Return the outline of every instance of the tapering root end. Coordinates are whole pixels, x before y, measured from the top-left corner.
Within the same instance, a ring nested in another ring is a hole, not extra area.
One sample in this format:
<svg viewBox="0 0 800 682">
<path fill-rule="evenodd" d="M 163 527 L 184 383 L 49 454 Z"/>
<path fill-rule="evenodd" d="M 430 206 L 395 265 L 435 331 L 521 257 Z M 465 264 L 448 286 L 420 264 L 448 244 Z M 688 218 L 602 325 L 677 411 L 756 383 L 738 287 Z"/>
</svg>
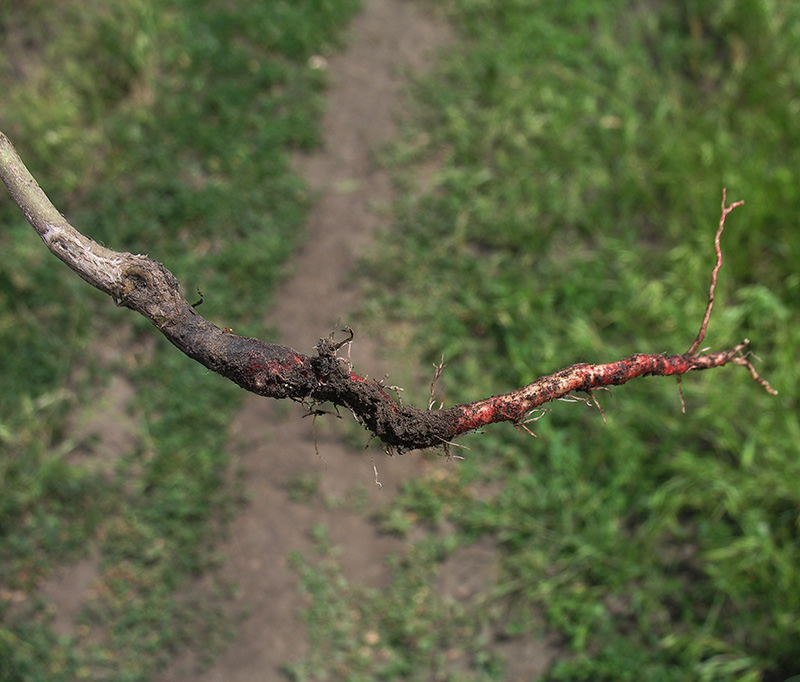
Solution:
<svg viewBox="0 0 800 682">
<path fill-rule="evenodd" d="M 736 356 L 731 358 L 731 363 L 743 366 L 747 369 L 752 379 L 759 384 L 771 395 L 778 395 L 778 391 L 772 387 L 767 380 L 760 376 L 748 358 L 751 353 L 743 354 L 742 351 L 751 343 L 746 339 L 734 349 Z"/>
</svg>

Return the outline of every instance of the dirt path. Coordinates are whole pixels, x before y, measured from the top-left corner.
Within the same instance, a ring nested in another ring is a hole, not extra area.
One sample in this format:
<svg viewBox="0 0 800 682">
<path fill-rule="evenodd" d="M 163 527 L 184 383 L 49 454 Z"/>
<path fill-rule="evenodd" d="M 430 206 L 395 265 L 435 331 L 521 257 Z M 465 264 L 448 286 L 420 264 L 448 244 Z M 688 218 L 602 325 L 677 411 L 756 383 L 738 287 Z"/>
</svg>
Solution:
<svg viewBox="0 0 800 682">
<path fill-rule="evenodd" d="M 364 515 L 325 506 L 323 500 L 346 498 L 355 489 L 366 490 L 372 507 L 386 503 L 401 481 L 417 472 L 420 458 L 376 458 L 384 488 L 376 488 L 369 454 L 345 442 L 342 429 L 323 428 L 317 436 L 321 458 L 316 456 L 310 420 L 301 418 L 301 407 L 275 404 L 253 396 L 249 398 L 231 428 L 236 464 L 245 471 L 245 487 L 252 501 L 232 524 L 229 541 L 220 550 L 227 558 L 221 577 L 239 586 L 232 611 L 246 614 L 232 643 L 198 679 L 188 665 L 175 664 L 164 679 L 239 682 L 280 680 L 279 666 L 302 655 L 306 650 L 305 627 L 297 615 L 303 604 L 296 574 L 287 567 L 290 552 L 310 550 L 308 531 L 316 521 L 329 526 L 332 541 L 342 549 L 342 564 L 349 579 L 368 585 L 378 585 L 388 578 L 383 560 L 387 552 L 398 547 L 398 540 L 380 535 Z M 309 241 L 293 263 L 294 273 L 279 292 L 270 322 L 279 328 L 279 342 L 306 352 L 341 319 L 344 324 L 359 302 L 359 292 L 351 277 L 352 268 L 384 219 L 375 208 L 389 206 L 393 196 L 388 175 L 376 162 L 375 153 L 397 133 L 395 124 L 407 71 L 425 69 L 437 49 L 449 40 L 448 27 L 422 12 L 417 4 L 402 0 L 367 0 L 363 11 L 351 24 L 349 47 L 329 60 L 328 107 L 323 123 L 324 147 L 319 153 L 296 158 L 296 166 L 320 195 L 309 224 Z M 359 373 L 381 377 L 389 370 L 376 344 L 359 335 L 353 347 L 353 358 Z M 286 485 L 304 475 L 319 475 L 319 487 L 311 505 L 290 500 Z M 401 380 L 411 373 L 399 367 Z"/>
</svg>

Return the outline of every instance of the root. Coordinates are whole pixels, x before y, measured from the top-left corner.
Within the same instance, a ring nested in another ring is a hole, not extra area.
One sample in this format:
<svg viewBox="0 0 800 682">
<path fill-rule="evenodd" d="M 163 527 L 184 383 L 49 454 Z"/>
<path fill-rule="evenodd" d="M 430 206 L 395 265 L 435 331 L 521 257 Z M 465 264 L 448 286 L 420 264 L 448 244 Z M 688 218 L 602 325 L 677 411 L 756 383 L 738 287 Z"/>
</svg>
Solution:
<svg viewBox="0 0 800 682">
<path fill-rule="evenodd" d="M 677 376 L 732 364 L 745 366 L 752 379 L 772 395 L 778 392 L 758 374 L 744 349 L 750 344 L 747 340 L 726 351 L 697 350 L 704 340 L 713 308 L 722 256 L 720 241 L 728 215 L 744 202 L 727 203 L 725 189 L 715 243 L 716 262 L 712 272 L 707 305 L 697 336 L 687 352 L 679 355 L 635 354 L 617 361 L 600 364 L 578 364 L 556 371 L 512 392 L 448 408 L 435 408 L 435 385 L 445 366 L 443 357 L 435 367 L 427 410 L 398 404 L 384 389 L 399 390 L 354 374 L 350 352 L 355 333 L 349 326 L 342 329 L 349 337 L 335 342 L 335 331 L 316 345 L 317 356 L 310 357 L 290 348 L 234 334 L 231 328 L 220 329 L 196 312 L 204 297 L 192 305 L 182 295 L 179 281 L 164 265 L 147 257 L 110 250 L 77 231 L 52 204 L 27 169 L 6 137 L 0 132 L 0 174 L 14 200 L 49 250 L 80 276 L 119 304 L 142 314 L 182 352 L 245 389 L 262 396 L 303 402 L 315 422 L 317 417 L 333 413 L 314 407 L 327 401 L 351 411 L 357 421 L 382 441 L 388 454 L 420 448 L 443 448 L 448 457 L 457 436 L 503 420 L 532 435 L 529 416 L 551 400 L 575 400 L 574 392 L 587 392 L 590 399 L 580 399 L 598 408 L 605 423 L 604 414 L 593 392 L 600 388 L 622 384 L 641 376 Z M 684 411 L 685 405 L 679 380 L 679 393 Z M 347 345 L 346 357 L 336 354 Z"/>
</svg>

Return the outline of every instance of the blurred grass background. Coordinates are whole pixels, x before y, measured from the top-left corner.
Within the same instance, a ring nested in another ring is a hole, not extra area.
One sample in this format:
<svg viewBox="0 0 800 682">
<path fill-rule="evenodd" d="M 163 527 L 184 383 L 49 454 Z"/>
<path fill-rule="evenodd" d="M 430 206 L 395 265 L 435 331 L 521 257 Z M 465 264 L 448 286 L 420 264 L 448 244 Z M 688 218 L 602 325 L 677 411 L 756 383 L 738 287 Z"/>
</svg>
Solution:
<svg viewBox="0 0 800 682">
<path fill-rule="evenodd" d="M 335 553 L 320 539 L 321 559 L 301 561 L 301 571 L 315 565 L 339 581 L 333 596 L 305 573 L 307 590 L 319 596 L 307 617 L 320 634 L 311 653 L 294 668 L 296 679 L 506 679 L 499 644 L 542 630 L 559 632 L 563 646 L 546 680 L 781 681 L 800 672 L 800 431 L 798 420 L 800 137 L 800 6 L 768 2 L 535 2 L 531 0 L 442 0 L 462 39 L 448 60 L 416 90 L 417 111 L 390 157 L 402 192 L 393 225 L 364 274 L 375 285 L 367 312 L 377 319 L 394 319 L 393 333 L 430 364 L 445 356 L 444 395 L 448 405 L 506 391 L 571 363 L 609 361 L 637 352 L 684 352 L 696 335 L 707 297 L 722 190 L 747 204 L 730 215 L 723 239 L 724 265 L 706 344 L 721 350 L 750 337 L 759 367 L 781 393 L 771 398 L 738 367 L 685 377 L 686 415 L 682 414 L 674 381 L 647 378 L 598 396 L 609 422 L 605 427 L 595 409 L 559 403 L 534 427 L 538 440 L 501 426 L 462 441 L 472 447 L 465 461 L 410 483 L 384 516 L 385 526 L 413 544 L 390 587 L 374 593 L 346 583 L 336 567 Z M 430 590 L 467 545 L 496 542 L 501 575 L 465 605 Z M 331 626 L 322 609 L 337 594 L 357 615 Z M 337 662 L 352 675 L 323 677 Z M 372 631 L 370 648 L 356 635 Z"/>
<path fill-rule="evenodd" d="M 468 439 L 467 460 L 409 484 L 381 518 L 386 530 L 408 537 L 409 551 L 395 560 L 396 578 L 380 593 L 347 583 L 322 525 L 314 531 L 321 555 L 295 561 L 309 595 L 310 654 L 286 667 L 293 679 L 502 680 L 508 668 L 498 646 L 549 629 L 562 637 L 561 653 L 546 676 L 551 680 L 783 680 L 800 672 L 800 608 L 798 368 L 800 89 L 800 10 L 790 3 L 727 0 L 720 2 L 440 0 L 461 37 L 448 59 L 416 88 L 416 112 L 388 157 L 400 189 L 393 228 L 363 272 L 373 291 L 366 313 L 390 323 L 414 361 L 447 361 L 442 398 L 450 404 L 504 391 L 574 362 L 615 360 L 633 352 L 679 352 L 693 341 L 705 306 L 721 192 L 747 203 L 729 217 L 717 305 L 706 342 L 717 350 L 751 337 L 761 370 L 781 394 L 770 398 L 737 367 L 686 377 L 687 414 L 683 416 L 673 382 L 647 378 L 600 396 L 609 425 L 584 406 L 559 404 L 536 425 L 537 441 L 502 426 Z M 0 242 L 0 441 L 1 679 L 146 679 L 177 648 L 191 641 L 212 650 L 226 630 L 212 603 L 192 604 L 179 589 L 214 561 L 211 530 L 234 504 L 220 486 L 226 425 L 236 408 L 238 391 L 189 361 L 52 260 L 9 202 L 2 202 Z M 247 335 L 262 335 L 270 288 L 297 239 L 310 197 L 286 164 L 287 150 L 314 146 L 323 77 L 308 66 L 308 56 L 329 50 L 355 7 L 347 0 L 288 2 L 113 2 L 98 6 L 31 0 L 0 10 L 0 124 L 56 204 L 88 233 L 115 248 L 143 251 L 167 264 L 187 287 L 205 289 L 204 314 Z M 111 372 L 132 381 L 145 430 L 144 444 L 104 465 L 74 455 L 93 446 L 68 440 L 78 395 L 101 394 Z M 74 637 L 56 636 L 43 600 L 16 601 L 59 563 L 84 555 L 90 542 L 100 545 L 102 587 Z M 437 594 L 443 564 L 465 547 L 488 542 L 495 546 L 501 569 L 477 596 L 463 603 Z M 132 328 L 122 357 L 105 361 L 92 351 L 119 325 Z"/>
<path fill-rule="evenodd" d="M 0 618 L 0 680 L 145 680 L 187 642 L 212 653 L 231 626 L 222 622 L 213 602 L 194 604 L 186 591 L 193 578 L 214 562 L 213 531 L 235 505 L 228 485 L 227 429 L 242 392 L 183 357 L 143 322 L 114 307 L 50 256 L 10 201 L 0 201 L 0 444 Z M 197 2 L 132 0 L 92 3 L 31 0 L 0 5 L 0 124 L 53 201 L 81 230 L 114 249 L 145 253 L 168 264 L 193 297 L 196 286 L 206 291 L 204 315 L 245 335 L 268 335 L 263 325 L 282 263 L 299 243 L 310 196 L 302 180 L 289 171 L 289 152 L 317 144 L 325 74 L 309 66 L 310 56 L 329 53 L 358 5 L 355 0 Z M 46 601 L 35 589 L 60 564 L 91 553 L 99 555 L 96 595 L 80 615 L 79 631 L 67 637 L 53 630 Z M 80 439 L 76 416 L 104 408 L 111 375 L 131 384 L 138 432 L 127 451 L 105 452 L 95 438 Z"/>
</svg>

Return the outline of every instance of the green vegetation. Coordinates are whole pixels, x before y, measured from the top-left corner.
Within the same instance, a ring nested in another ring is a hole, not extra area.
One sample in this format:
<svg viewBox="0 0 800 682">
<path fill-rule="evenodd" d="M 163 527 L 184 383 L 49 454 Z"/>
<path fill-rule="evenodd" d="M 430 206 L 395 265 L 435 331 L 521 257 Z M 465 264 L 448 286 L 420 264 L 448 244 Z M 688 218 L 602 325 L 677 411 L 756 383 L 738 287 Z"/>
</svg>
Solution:
<svg viewBox="0 0 800 682">
<path fill-rule="evenodd" d="M 722 242 L 726 258 L 707 342 L 720 349 L 750 337 L 779 396 L 770 398 L 737 367 L 685 378 L 686 417 L 671 381 L 639 380 L 601 398 L 609 424 L 592 409 L 559 403 L 536 424 L 537 441 L 502 426 L 468 439 L 467 458 L 409 484 L 381 517 L 385 529 L 408 537 L 409 552 L 395 560 L 392 582 L 379 592 L 346 582 L 323 528 L 314 530 L 321 556 L 295 562 L 309 596 L 310 652 L 285 668 L 296 680 L 503 680 L 503 647 L 546 626 L 563 635 L 564 648 L 547 675 L 548 680 L 781 681 L 800 672 L 800 480 L 798 393 L 800 214 L 800 12 L 791 3 L 479 0 L 442 0 L 463 38 L 448 60 L 417 89 L 417 113 L 391 157 L 401 189 L 396 226 L 365 273 L 377 283 L 369 312 L 393 324 L 416 357 L 448 363 L 442 397 L 450 404 L 509 389 L 572 362 L 614 360 L 635 351 L 678 351 L 691 345 L 704 307 L 722 186 L 747 204 L 732 215 Z M 214 562 L 214 530 L 236 504 L 224 486 L 226 426 L 241 393 L 191 362 L 54 261 L 8 201 L 0 203 L 0 443 L 0 680 L 144 680 L 188 642 L 212 652 L 227 632 L 214 603 L 195 604 L 184 588 Z M 58 206 L 97 240 L 164 260 L 189 288 L 203 288 L 209 318 L 258 336 L 281 263 L 292 251 L 309 197 L 287 166 L 287 150 L 314 146 L 323 75 L 308 66 L 308 56 L 329 50 L 355 6 L 352 0 L 264 2 L 112 1 L 99 6 L 34 0 L 0 9 L 0 123 Z M 74 436 L 84 396 L 103 398 L 111 373 L 133 384 L 136 438 L 127 450 L 99 455 L 104 444 Z M 93 596 L 73 634 L 58 634 L 37 584 L 61 563 L 99 556 Z M 497 544 L 500 569 L 469 601 L 457 601 L 439 588 L 462 549 L 490 538 Z M 97 350 L 122 326 L 129 351 L 110 358 Z M 293 499 L 308 499 L 320 483 L 310 476 L 289 482 Z"/>
<path fill-rule="evenodd" d="M 464 37 L 447 61 L 417 89 L 417 110 L 392 158 L 402 190 L 394 226 L 366 274 L 378 282 L 369 308 L 375 317 L 394 316 L 397 332 L 425 361 L 436 362 L 444 351 L 446 402 L 459 402 L 510 389 L 576 361 L 612 361 L 633 352 L 682 352 L 694 339 L 705 304 L 722 188 L 747 203 L 730 216 L 723 240 L 725 262 L 706 344 L 725 349 L 749 336 L 763 361 L 757 365 L 781 393 L 771 398 L 737 367 L 684 378 L 688 415 L 682 415 L 674 381 L 642 379 L 599 397 L 609 421 L 605 427 L 595 409 L 558 403 L 535 425 L 537 440 L 503 426 L 463 441 L 473 448 L 448 476 L 432 475 L 409 484 L 385 514 L 386 529 L 417 538 L 392 584 L 380 593 L 363 592 L 301 572 L 311 596 L 312 652 L 294 668 L 296 679 L 504 679 L 496 661 L 471 660 L 466 670 L 436 667 L 434 660 L 454 643 L 473 651 L 482 631 L 499 633 L 482 642 L 488 656 L 499 639 L 534 631 L 539 613 L 565 639 L 562 653 L 546 675 L 548 680 L 780 681 L 800 672 L 800 478 L 798 403 L 800 212 L 800 6 L 765 2 L 679 3 L 499 0 L 448 0 L 444 4 Z M 430 586 L 443 556 L 487 536 L 500 543 L 501 575 L 468 605 L 444 607 L 433 593 L 419 609 L 411 571 L 427 571 Z M 481 607 L 471 626 L 457 635 L 460 608 Z M 399 647 L 398 628 L 410 637 Z M 320 570 L 332 571 L 327 553 Z"/>
<path fill-rule="evenodd" d="M 149 325 L 112 306 L 49 255 L 9 200 L 0 204 L 0 373 L 4 385 L 0 397 L 0 617 L 0 680 L 146 680 L 178 648 L 192 642 L 210 650 L 225 630 L 212 604 L 199 607 L 186 595 L 189 582 L 212 563 L 213 530 L 235 504 L 225 485 L 227 426 L 242 393 L 154 338 Z M 355 0 L 309 0 L 305 2 L 210 2 L 130 0 L 93 4 L 33 0 L 25 3 L 4 3 L 0 13 L 0 128 L 9 136 L 57 206 L 88 234 L 116 249 L 144 252 L 167 263 L 188 288 L 205 290 L 204 314 L 245 334 L 264 335 L 263 323 L 281 264 L 298 242 L 309 198 L 302 181 L 288 170 L 288 152 L 316 144 L 324 74 L 308 65 L 310 56 L 329 52 L 358 4 Z M 58 634 L 51 626 L 47 602 L 34 588 L 59 565 L 91 554 L 100 558 L 93 597 L 73 635 Z M 101 408 L 110 374 L 131 383 L 136 437 L 125 451 L 103 452 L 103 442 L 76 439 L 75 414 Z M 119 355 L 109 358 L 104 346 L 111 333 L 127 338 Z M 96 394 L 98 405 L 78 404 Z"/>
<path fill-rule="evenodd" d="M 311 654 L 306 660 L 286 665 L 285 670 L 292 680 L 302 681 L 343 679 L 352 682 L 369 682 L 373 680 L 478 680 L 485 674 L 492 678 L 502 670 L 502 658 L 486 649 L 487 642 L 483 628 L 488 617 L 475 608 L 467 608 L 454 599 L 444 598 L 437 594 L 437 565 L 447 554 L 448 544 L 432 539 L 420 544 L 393 566 L 394 579 L 387 590 L 368 589 L 348 582 L 343 575 L 323 524 L 312 528 L 312 535 L 317 543 L 320 556 L 317 562 L 310 563 L 300 557 L 294 559 L 305 589 L 313 598 L 313 606 L 306 611 L 306 620 L 311 633 Z"/>
</svg>

